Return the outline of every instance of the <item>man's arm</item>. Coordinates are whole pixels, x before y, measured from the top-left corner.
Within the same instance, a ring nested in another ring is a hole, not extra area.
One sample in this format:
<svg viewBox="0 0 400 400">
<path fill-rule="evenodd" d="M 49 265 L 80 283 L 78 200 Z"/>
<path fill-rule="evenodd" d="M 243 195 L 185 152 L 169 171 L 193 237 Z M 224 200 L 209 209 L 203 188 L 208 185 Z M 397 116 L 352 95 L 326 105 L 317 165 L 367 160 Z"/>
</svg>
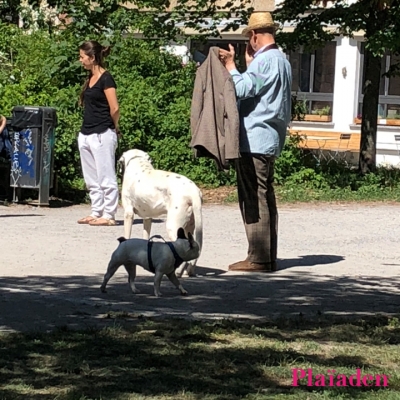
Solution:
<svg viewBox="0 0 400 400">
<path fill-rule="evenodd" d="M 247 71 L 241 74 L 236 69 L 230 71 L 235 85 L 236 93 L 238 99 L 243 100 L 247 98 L 255 97 L 259 92 L 262 87 L 265 86 L 266 80 L 266 76 L 267 75 L 251 71 Z"/>
<path fill-rule="evenodd" d="M 242 100 L 248 98 L 256 96 L 267 83 L 270 75 L 265 72 L 265 64 L 258 64 L 254 59 L 254 50 L 251 54 L 248 48 L 246 50 L 246 55 L 247 71 L 242 74 L 237 70 L 234 60 L 235 52 L 233 46 L 229 45 L 230 49 L 229 52 L 220 48 L 220 58 L 223 63 L 232 76 L 235 86 L 237 98 Z M 264 59 L 261 63 L 265 63 Z"/>
</svg>

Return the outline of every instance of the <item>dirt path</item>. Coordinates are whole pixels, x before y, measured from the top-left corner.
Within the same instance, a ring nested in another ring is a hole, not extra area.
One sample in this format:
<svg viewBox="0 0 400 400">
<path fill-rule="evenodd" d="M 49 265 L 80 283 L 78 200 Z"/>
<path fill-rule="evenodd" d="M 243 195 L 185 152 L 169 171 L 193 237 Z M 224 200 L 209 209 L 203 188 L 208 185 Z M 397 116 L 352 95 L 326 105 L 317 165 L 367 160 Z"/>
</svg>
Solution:
<svg viewBox="0 0 400 400">
<path fill-rule="evenodd" d="M 176 316 L 194 318 L 236 318 L 257 319 L 280 314 L 310 315 L 325 314 L 366 314 L 380 312 L 391 313 L 400 312 L 400 227 L 400 205 L 324 205 L 280 206 L 279 256 L 281 269 L 276 274 L 242 273 L 227 272 L 228 264 L 245 258 L 246 245 L 242 223 L 237 206 L 206 205 L 204 209 L 204 250 L 198 264 L 198 278 L 184 278 L 183 282 L 190 295 L 182 298 L 167 280 L 163 281 L 162 290 L 164 297 L 158 299 L 153 296 L 152 276 L 139 267 L 137 285 L 142 293 L 134 296 L 128 288 L 126 271 L 122 267 L 108 284 L 108 294 L 101 294 L 99 287 L 110 256 L 117 245 L 116 238 L 123 235 L 122 209 L 117 213 L 118 225 L 114 227 L 94 227 L 77 225 L 76 220 L 87 214 L 88 206 L 75 206 L 63 208 L 34 208 L 26 206 L 0 207 L 0 222 L 3 228 L 0 276 L 0 330 L 48 330 L 56 326 L 83 327 L 113 324 L 115 315 L 130 317 L 132 321 L 141 316 Z M 162 220 L 153 224 L 153 234 L 165 234 L 165 228 Z M 133 235 L 141 237 L 141 224 L 139 220 L 134 224 Z"/>
</svg>

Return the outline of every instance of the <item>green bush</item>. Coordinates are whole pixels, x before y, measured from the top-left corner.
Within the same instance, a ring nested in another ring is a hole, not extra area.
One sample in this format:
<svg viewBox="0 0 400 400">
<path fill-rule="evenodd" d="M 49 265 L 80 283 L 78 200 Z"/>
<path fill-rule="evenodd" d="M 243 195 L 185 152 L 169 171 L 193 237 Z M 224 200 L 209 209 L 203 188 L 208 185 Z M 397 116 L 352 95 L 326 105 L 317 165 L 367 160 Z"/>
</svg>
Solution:
<svg viewBox="0 0 400 400">
<path fill-rule="evenodd" d="M 118 157 L 123 151 L 133 148 L 139 148 L 150 153 L 156 167 L 181 173 L 186 175 L 201 185 L 216 186 L 234 183 L 234 171 L 218 172 L 214 163 L 211 159 L 196 159 L 189 145 L 191 137 L 189 121 L 192 91 L 195 75 L 195 65 L 182 66 L 178 58 L 159 51 L 159 42 L 119 37 L 107 37 L 112 46 L 112 51 L 107 61 L 107 67 L 114 76 L 118 87 L 117 91 L 121 112 L 120 128 L 123 135 L 118 147 Z M 47 106 L 56 108 L 59 122 L 56 131 L 55 158 L 55 172 L 60 193 L 84 189 L 76 138 L 82 119 L 82 110 L 77 103 L 81 86 L 85 78 L 85 72 L 77 61 L 79 40 L 67 31 L 51 35 L 47 32 L 39 30 L 30 34 L 8 25 L 0 25 L 0 54 L 4 62 L 0 66 L 0 95 L 2 99 L 0 113 L 9 116 L 14 106 L 19 105 Z"/>
</svg>

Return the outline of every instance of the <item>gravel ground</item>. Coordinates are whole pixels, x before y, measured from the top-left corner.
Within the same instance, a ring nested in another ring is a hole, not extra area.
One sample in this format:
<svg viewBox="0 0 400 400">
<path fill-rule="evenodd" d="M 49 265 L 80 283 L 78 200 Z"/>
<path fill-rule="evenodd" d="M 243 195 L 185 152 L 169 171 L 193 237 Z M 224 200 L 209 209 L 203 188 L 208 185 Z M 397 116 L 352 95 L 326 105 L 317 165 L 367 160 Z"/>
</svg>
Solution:
<svg viewBox="0 0 400 400">
<path fill-rule="evenodd" d="M 206 204 L 203 209 L 204 227 L 204 249 L 198 264 L 197 277 L 181 279 L 190 296 L 182 297 L 166 278 L 162 284 L 163 298 L 154 298 L 151 274 L 138 267 L 137 285 L 142 294 L 134 295 L 130 291 L 125 270 L 121 268 L 108 284 L 108 293 L 102 294 L 99 288 L 111 254 L 118 244 L 116 238 L 123 235 L 123 209 L 118 210 L 116 227 L 95 227 L 79 225 L 75 221 L 88 214 L 89 207 L 85 205 L 55 208 L 40 208 L 19 205 L 0 208 L 0 221 L 3 227 L 0 278 L 0 331 L 50 330 L 56 327 L 80 328 L 116 324 L 115 316 L 125 317 L 124 321 L 133 321 L 145 316 L 164 317 L 170 316 L 201 319 L 229 318 L 258 319 L 280 315 L 296 315 L 313 316 L 322 314 L 349 315 L 364 315 L 374 313 L 399 313 L 400 255 L 399 237 L 400 205 L 376 203 L 367 205 L 359 204 L 281 205 L 279 225 L 279 271 L 273 274 L 227 272 L 227 265 L 245 258 L 246 244 L 243 226 L 237 205 L 226 206 Z M 165 234 L 164 220 L 158 220 L 153 225 L 153 234 Z M 141 220 L 136 220 L 132 236 L 141 237 Z"/>
</svg>

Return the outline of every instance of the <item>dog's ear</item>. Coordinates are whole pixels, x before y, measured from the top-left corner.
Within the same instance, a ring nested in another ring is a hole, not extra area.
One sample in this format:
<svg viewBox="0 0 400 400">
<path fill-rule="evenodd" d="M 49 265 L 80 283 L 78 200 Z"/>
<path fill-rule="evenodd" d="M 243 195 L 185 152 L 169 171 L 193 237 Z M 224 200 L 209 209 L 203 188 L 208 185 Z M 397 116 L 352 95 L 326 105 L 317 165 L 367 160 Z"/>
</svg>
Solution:
<svg viewBox="0 0 400 400">
<path fill-rule="evenodd" d="M 125 160 L 123 154 L 119 159 L 117 163 L 118 168 L 119 172 L 119 173 L 123 175 L 124 174 Z"/>
<path fill-rule="evenodd" d="M 189 232 L 188 233 L 188 240 L 191 248 L 193 247 L 194 239 L 193 235 Z"/>
<path fill-rule="evenodd" d="M 185 233 L 183 228 L 181 227 L 180 227 L 177 232 L 177 235 L 178 239 L 186 239 Z"/>
</svg>

